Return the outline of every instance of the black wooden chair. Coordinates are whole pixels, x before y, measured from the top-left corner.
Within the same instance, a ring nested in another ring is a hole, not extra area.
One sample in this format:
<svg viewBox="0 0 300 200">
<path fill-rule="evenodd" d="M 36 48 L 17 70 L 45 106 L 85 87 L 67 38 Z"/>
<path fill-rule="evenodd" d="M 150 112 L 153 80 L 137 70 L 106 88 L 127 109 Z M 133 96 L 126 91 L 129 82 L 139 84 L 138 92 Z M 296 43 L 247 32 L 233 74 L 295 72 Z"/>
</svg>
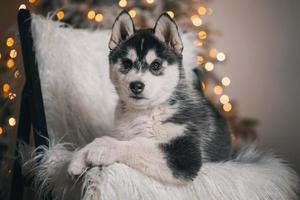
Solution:
<svg viewBox="0 0 300 200">
<path fill-rule="evenodd" d="M 23 200 L 24 187 L 30 185 L 30 182 L 26 182 L 22 174 L 22 168 L 20 160 L 20 147 L 23 142 L 28 143 L 32 132 L 33 134 L 35 146 L 43 145 L 48 146 L 48 140 L 47 142 L 48 134 L 41 88 L 39 76 L 38 67 L 35 56 L 35 52 L 33 44 L 33 40 L 31 32 L 31 15 L 28 9 L 20 9 L 18 15 L 18 24 L 24 65 L 24 69 L 26 81 L 21 96 L 21 102 L 17 132 L 17 139 L 15 153 L 15 158 L 12 179 L 10 199 L 13 200 Z"/>
</svg>

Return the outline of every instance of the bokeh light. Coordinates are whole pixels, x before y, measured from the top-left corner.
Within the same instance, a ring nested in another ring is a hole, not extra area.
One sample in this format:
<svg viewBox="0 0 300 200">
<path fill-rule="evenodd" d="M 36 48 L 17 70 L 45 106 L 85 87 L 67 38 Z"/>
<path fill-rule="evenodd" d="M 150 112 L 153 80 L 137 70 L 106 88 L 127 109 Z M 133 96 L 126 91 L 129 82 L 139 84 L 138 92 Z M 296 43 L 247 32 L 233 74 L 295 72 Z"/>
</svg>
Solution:
<svg viewBox="0 0 300 200">
<path fill-rule="evenodd" d="M 11 126 L 15 126 L 16 124 L 16 119 L 14 117 L 10 117 L 8 121 L 9 125 Z"/>
<path fill-rule="evenodd" d="M 223 89 L 222 86 L 218 85 L 217 84 L 214 88 L 214 93 L 218 95 L 222 94 L 223 93 Z"/>
<path fill-rule="evenodd" d="M 133 19 L 136 15 L 137 14 L 135 9 L 131 9 L 129 12 L 129 14 Z"/>
<path fill-rule="evenodd" d="M 226 77 L 223 77 L 222 80 L 222 84 L 225 86 L 229 86 L 231 82 L 230 78 Z"/>
<path fill-rule="evenodd" d="M 96 13 L 95 20 L 97 22 L 99 22 L 103 21 L 104 16 L 100 13 L 98 13 L 97 15 Z"/>
<path fill-rule="evenodd" d="M 62 11 L 58 11 L 56 14 L 57 18 L 60 20 L 62 20 L 64 17 L 64 11 L 60 10 Z"/>
<path fill-rule="evenodd" d="M 214 64 L 211 62 L 207 62 L 205 65 L 205 69 L 208 71 L 212 71 L 214 68 Z"/>
<path fill-rule="evenodd" d="M 200 17 L 197 15 L 193 15 L 192 17 L 191 15 L 191 20 L 194 26 L 201 26 L 202 25 L 202 21 Z"/>
</svg>

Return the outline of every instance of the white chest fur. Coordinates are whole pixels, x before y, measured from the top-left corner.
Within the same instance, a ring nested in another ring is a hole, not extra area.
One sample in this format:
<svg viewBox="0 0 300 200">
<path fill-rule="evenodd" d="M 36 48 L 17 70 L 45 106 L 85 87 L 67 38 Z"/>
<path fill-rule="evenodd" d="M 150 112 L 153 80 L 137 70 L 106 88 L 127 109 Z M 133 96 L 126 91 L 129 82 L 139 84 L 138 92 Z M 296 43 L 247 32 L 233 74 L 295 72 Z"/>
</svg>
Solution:
<svg viewBox="0 0 300 200">
<path fill-rule="evenodd" d="M 172 138 L 183 134 L 185 127 L 184 125 L 180 125 L 168 122 L 164 122 L 175 113 L 177 109 L 175 106 L 171 106 L 167 105 L 168 106 L 162 106 L 151 109 L 139 110 L 131 109 L 127 109 L 125 112 L 118 109 L 116 113 L 116 123 L 115 121 L 116 128 L 114 132 L 114 136 L 121 140 L 128 140 L 137 137 L 153 138 L 154 139 L 163 142 L 170 140 Z"/>
</svg>

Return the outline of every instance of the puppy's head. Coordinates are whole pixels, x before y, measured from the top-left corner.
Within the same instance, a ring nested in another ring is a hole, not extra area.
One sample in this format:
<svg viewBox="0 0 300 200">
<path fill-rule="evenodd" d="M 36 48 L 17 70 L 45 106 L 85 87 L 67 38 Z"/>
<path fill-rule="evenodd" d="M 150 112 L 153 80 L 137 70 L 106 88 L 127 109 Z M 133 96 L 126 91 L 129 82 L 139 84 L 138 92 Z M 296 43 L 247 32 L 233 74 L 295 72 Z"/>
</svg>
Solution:
<svg viewBox="0 0 300 200">
<path fill-rule="evenodd" d="M 119 95 L 120 99 L 128 105 L 141 109 L 158 105 L 168 100 L 176 88 L 180 79 L 183 70 L 181 65 L 182 59 L 182 54 L 183 45 L 175 22 L 166 14 L 162 14 L 158 19 L 153 29 L 144 29 L 136 31 L 132 20 L 129 14 L 124 10 L 116 19 L 113 26 L 111 38 L 109 44 L 111 51 L 109 55 L 110 69 L 110 77 Z"/>
</svg>

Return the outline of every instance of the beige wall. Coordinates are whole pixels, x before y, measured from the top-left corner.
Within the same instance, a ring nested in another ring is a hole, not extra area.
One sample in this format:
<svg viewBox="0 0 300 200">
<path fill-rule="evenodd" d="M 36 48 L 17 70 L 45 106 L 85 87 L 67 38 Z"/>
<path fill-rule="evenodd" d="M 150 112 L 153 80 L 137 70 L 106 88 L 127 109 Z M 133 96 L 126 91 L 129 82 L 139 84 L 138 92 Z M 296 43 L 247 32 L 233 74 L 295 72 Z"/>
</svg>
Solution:
<svg viewBox="0 0 300 200">
<path fill-rule="evenodd" d="M 225 65 L 221 65 L 216 69 L 220 75 L 228 75 L 232 81 L 231 86 L 226 90 L 233 98 L 237 100 L 239 112 L 244 116 L 254 117 L 260 120 L 260 124 L 258 128 L 261 145 L 271 147 L 285 156 L 297 169 L 300 173 L 300 10 L 300 0 L 215 0 L 211 5 L 214 10 L 214 15 L 209 19 L 214 27 L 223 34 L 215 39 L 217 47 L 227 52 L 228 60 Z"/>
</svg>

